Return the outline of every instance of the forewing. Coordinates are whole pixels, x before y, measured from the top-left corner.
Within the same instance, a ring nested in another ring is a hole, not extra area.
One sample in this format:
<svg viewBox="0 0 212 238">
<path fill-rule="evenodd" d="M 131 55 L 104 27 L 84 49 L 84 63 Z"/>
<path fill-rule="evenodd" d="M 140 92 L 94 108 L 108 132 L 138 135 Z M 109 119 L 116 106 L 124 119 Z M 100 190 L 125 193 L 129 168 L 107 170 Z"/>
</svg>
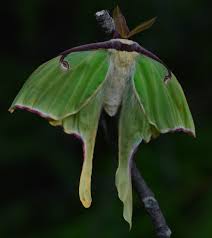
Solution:
<svg viewBox="0 0 212 238">
<path fill-rule="evenodd" d="M 71 53 L 63 59 L 70 65 L 68 69 L 64 68 L 60 62 L 60 58 L 59 56 L 41 65 L 29 78 L 24 85 L 15 99 L 10 109 L 11 112 L 16 108 L 22 108 L 40 114 L 41 116 L 50 118 L 55 120 L 59 120 L 73 114 L 77 113 L 97 92 L 103 83 L 107 73 L 109 65 L 109 53 L 105 50 L 96 50 L 94 51 L 88 51 Z"/>
<path fill-rule="evenodd" d="M 147 117 L 150 124 L 155 127 L 156 130 L 161 133 L 165 133 L 171 131 L 184 131 L 189 133 L 195 136 L 195 130 L 193 121 L 192 116 L 182 89 L 179 83 L 176 78 L 173 74 L 171 79 L 165 83 L 164 79 L 167 73 L 167 69 L 160 63 L 145 56 L 140 55 L 137 59 L 134 77 L 134 81 L 136 92 L 141 104 L 143 105 L 145 113 Z"/>
</svg>

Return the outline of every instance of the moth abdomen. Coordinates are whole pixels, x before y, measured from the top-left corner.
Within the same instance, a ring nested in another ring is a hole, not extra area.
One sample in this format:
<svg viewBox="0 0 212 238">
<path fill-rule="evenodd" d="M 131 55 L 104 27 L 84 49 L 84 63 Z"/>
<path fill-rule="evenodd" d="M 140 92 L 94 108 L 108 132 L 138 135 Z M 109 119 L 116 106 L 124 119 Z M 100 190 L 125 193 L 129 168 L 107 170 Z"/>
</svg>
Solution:
<svg viewBox="0 0 212 238">
<path fill-rule="evenodd" d="M 114 50 L 110 50 L 111 54 L 110 59 L 110 65 L 106 80 L 104 95 L 104 108 L 108 115 L 110 116 L 114 116 L 117 112 L 122 101 L 123 95 L 124 90 L 127 82 L 132 76 L 135 63 L 135 59 L 138 54 L 135 52 L 120 51 Z"/>
</svg>

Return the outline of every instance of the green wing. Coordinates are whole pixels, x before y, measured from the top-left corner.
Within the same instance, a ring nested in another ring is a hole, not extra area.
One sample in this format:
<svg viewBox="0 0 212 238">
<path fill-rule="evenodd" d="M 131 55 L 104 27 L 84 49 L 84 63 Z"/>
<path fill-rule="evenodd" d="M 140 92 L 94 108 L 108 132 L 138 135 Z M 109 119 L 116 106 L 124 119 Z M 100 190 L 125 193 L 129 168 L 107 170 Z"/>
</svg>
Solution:
<svg viewBox="0 0 212 238">
<path fill-rule="evenodd" d="M 77 113 L 91 98 L 98 90 L 102 84 L 108 71 L 109 63 L 109 53 L 105 50 L 98 50 L 96 51 L 75 52 L 68 55 L 65 59 L 69 65 L 69 69 L 65 70 L 59 61 L 61 57 L 57 57 L 41 65 L 30 77 L 26 82 L 14 101 L 10 109 L 11 112 L 15 107 L 24 108 L 36 112 L 44 117 L 51 118 L 55 120 L 59 120 L 73 114 Z"/>
<path fill-rule="evenodd" d="M 164 79 L 167 73 L 167 69 L 163 65 L 156 61 L 144 56 L 139 56 L 137 59 L 134 78 L 135 89 L 140 102 L 142 105 L 149 122 L 159 133 L 165 133 L 171 131 L 177 131 L 181 130 L 189 133 L 195 136 L 195 130 L 193 120 L 185 97 L 182 89 L 176 78 L 173 74 L 171 79 L 165 83 Z"/>
<path fill-rule="evenodd" d="M 82 202 L 85 207 L 89 207 L 91 203 L 91 196 L 90 187 L 91 181 L 93 153 L 97 128 L 100 115 L 103 104 L 104 87 L 103 86 L 109 67 L 109 53 L 103 49 L 97 51 L 77 52 L 69 54 L 65 59 L 69 65 L 69 69 L 65 69 L 60 65 L 59 56 L 42 65 L 32 74 L 15 99 L 10 109 L 11 113 L 16 108 L 23 108 L 37 113 L 44 117 L 47 117 L 54 126 L 61 125 L 66 133 L 79 135 L 82 139 L 84 143 L 84 159 L 80 182 L 79 194 Z M 139 56 L 136 62 L 134 74 L 127 84 L 123 97 L 119 123 L 119 162 L 116 174 L 116 183 L 119 197 L 124 204 L 124 218 L 128 221 L 131 227 L 132 209 L 132 199 L 131 166 L 132 158 L 136 148 L 143 140 L 147 142 L 160 133 L 181 130 L 195 135 L 195 130 L 192 117 L 190 112 L 183 91 L 173 74 L 171 80 L 165 83 L 164 78 L 167 72 L 164 66 L 157 62 L 144 56 Z"/>
<path fill-rule="evenodd" d="M 75 134 L 81 138 L 83 142 L 84 156 L 83 165 L 80 179 L 79 194 L 81 202 L 87 209 L 91 204 L 91 191 L 90 193 L 93 153 L 94 149 L 96 133 L 98 127 L 98 123 L 103 103 L 103 88 L 109 66 L 109 53 L 104 50 L 98 50 L 96 51 L 76 52 L 68 55 L 65 60 L 69 65 L 69 70 L 60 66 L 60 57 L 57 57 L 40 66 L 30 77 L 26 82 L 14 101 L 10 109 L 11 113 L 16 108 L 25 109 L 39 114 L 44 117 L 48 118 L 51 125 L 56 126 L 61 125 L 66 133 L 71 134 Z"/>
<path fill-rule="evenodd" d="M 103 102 L 103 91 L 99 90 L 95 96 L 76 114 L 68 116 L 60 121 L 50 121 L 50 125 L 57 126 L 59 125 L 63 127 L 65 132 L 69 134 L 74 134 L 78 136 L 82 139 L 83 143 L 83 149 L 84 157 L 82 170 L 80 179 L 79 192 L 80 199 L 82 203 L 86 208 L 90 207 L 92 199 L 91 198 L 91 184 L 92 166 L 93 154 L 97 129 Z"/>
<path fill-rule="evenodd" d="M 129 224 L 131 228 L 132 210 L 132 195 L 131 172 L 131 164 L 135 150 L 142 141 L 142 140 L 149 141 L 151 136 L 151 127 L 149 124 L 142 107 L 139 102 L 135 92 L 133 82 L 129 81 L 124 93 L 122 105 L 119 122 L 119 159 L 118 168 L 116 172 L 116 186 L 118 191 L 119 199 L 123 202 L 124 206 L 123 215 L 125 219 Z"/>
<path fill-rule="evenodd" d="M 189 133 L 195 136 L 195 130 L 193 120 L 181 87 L 173 74 L 172 79 L 165 83 L 164 79 L 167 73 L 167 70 L 164 66 L 157 62 L 144 56 L 138 56 L 135 66 L 134 74 L 126 87 L 123 99 L 119 123 L 119 162 L 116 174 L 116 184 L 120 200 L 123 202 L 124 208 L 123 215 L 125 219 L 131 226 L 132 212 L 132 194 L 131 171 L 131 163 L 133 158 L 133 154 L 138 146 L 142 141 L 149 142 L 151 137 L 155 137 L 159 134 L 168 132 L 181 130 Z"/>
</svg>

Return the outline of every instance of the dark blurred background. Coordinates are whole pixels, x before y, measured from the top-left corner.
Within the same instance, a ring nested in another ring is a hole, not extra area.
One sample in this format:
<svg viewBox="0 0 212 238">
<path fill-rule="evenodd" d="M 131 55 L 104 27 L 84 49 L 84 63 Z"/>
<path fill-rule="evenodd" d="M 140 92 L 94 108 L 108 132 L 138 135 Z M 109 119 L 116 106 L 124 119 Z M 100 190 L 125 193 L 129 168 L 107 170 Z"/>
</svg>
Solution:
<svg viewBox="0 0 212 238">
<path fill-rule="evenodd" d="M 53 128 L 43 119 L 25 111 L 18 111 L 12 115 L 7 111 L 15 96 L 31 72 L 42 63 L 57 55 L 62 51 L 71 47 L 87 43 L 108 39 L 97 24 L 95 20 L 94 13 L 99 10 L 106 9 L 112 10 L 118 2 L 131 28 L 143 21 L 158 16 L 157 21 L 151 29 L 134 37 L 138 42 L 161 57 L 170 67 L 176 75 L 184 89 L 195 122 L 197 135 L 196 139 L 181 133 L 161 135 L 158 139 L 148 144 L 141 145 L 135 157 L 138 165 L 148 183 L 154 191 L 173 233 L 173 238 L 212 238 L 212 165 L 211 154 L 212 114 L 211 93 L 212 81 L 211 77 L 212 61 L 212 23 L 211 16 L 212 2 L 208 0 L 164 0 L 104 1 L 94 0 L 90 1 L 52 0 L 15 0 L 1 2 L 0 11 L 1 24 L 0 65 L 1 70 L 0 105 L 0 238 L 40 238 L 99 237 L 104 238 L 123 237 L 154 237 L 153 228 L 151 222 L 134 194 L 133 226 L 130 233 L 128 225 L 122 218 L 122 204 L 118 199 L 114 181 L 115 172 L 117 165 L 112 149 L 106 143 L 102 129 L 99 128 L 95 150 L 92 183 L 92 190 L 93 202 L 90 209 L 83 208 L 78 197 L 78 185 L 82 162 L 82 152 L 81 143 L 71 136 L 64 134 L 60 128 Z"/>
</svg>

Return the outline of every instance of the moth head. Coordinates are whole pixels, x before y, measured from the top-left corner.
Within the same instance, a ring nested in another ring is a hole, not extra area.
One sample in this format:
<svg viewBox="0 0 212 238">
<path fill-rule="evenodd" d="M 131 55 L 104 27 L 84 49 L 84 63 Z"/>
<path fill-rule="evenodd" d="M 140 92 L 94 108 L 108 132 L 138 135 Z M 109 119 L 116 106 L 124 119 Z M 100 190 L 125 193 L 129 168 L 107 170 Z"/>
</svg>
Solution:
<svg viewBox="0 0 212 238">
<path fill-rule="evenodd" d="M 151 27 L 154 23 L 156 19 L 156 17 L 153 18 L 140 24 L 132 30 L 130 31 L 127 24 L 126 20 L 119 7 L 118 5 L 113 11 L 113 18 L 115 25 L 115 33 L 121 38 L 126 39 L 130 38 L 134 35 L 143 31 Z"/>
</svg>

